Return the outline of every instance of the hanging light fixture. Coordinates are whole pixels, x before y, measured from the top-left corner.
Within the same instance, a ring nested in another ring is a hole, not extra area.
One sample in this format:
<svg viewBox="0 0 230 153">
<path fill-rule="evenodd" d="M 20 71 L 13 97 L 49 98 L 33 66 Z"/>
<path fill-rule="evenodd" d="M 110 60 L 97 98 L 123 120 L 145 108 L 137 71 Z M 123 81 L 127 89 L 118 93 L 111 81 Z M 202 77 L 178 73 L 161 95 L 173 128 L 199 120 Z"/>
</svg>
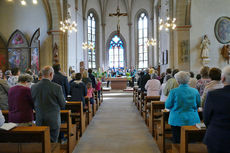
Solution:
<svg viewBox="0 0 230 153">
<path fill-rule="evenodd" d="M 26 6 L 27 5 L 27 1 L 25 0 L 20 0 L 20 3 L 22 6 Z M 31 0 L 34 5 L 38 4 L 38 0 Z M 14 0 L 5 0 L 8 2 L 14 2 Z"/>
<path fill-rule="evenodd" d="M 87 42 L 83 42 L 85 43 L 82 43 L 82 48 L 85 49 L 93 50 L 94 48 L 94 47 L 93 43 L 89 43 L 89 45 Z"/>
<path fill-rule="evenodd" d="M 169 15 L 168 14 L 165 22 L 164 20 L 160 18 L 159 23 L 159 29 L 160 31 L 164 29 L 165 31 L 169 31 L 171 28 L 171 30 L 175 30 L 176 26 L 175 21 L 176 23 L 176 18 L 170 19 Z M 167 15 L 168 13 L 168 8 L 167 10 Z"/>
<path fill-rule="evenodd" d="M 149 46 L 156 46 L 157 42 L 156 43 L 156 39 L 150 38 L 152 39 L 147 40 L 146 45 Z"/>
<path fill-rule="evenodd" d="M 68 3 L 68 11 L 67 16 L 65 21 L 60 21 L 61 26 L 60 29 L 63 33 L 64 32 L 69 31 L 71 34 L 74 30 L 74 32 L 77 32 L 77 25 L 75 21 L 72 22 L 71 19 L 70 13 L 69 12 L 70 6 Z"/>
</svg>

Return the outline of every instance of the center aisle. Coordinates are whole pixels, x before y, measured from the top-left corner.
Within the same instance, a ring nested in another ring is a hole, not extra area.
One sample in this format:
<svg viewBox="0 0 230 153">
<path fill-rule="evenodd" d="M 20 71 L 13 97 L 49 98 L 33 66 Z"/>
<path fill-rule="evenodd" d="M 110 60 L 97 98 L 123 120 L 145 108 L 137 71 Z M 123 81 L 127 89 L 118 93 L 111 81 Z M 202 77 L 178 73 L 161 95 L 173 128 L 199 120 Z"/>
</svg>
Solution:
<svg viewBox="0 0 230 153">
<path fill-rule="evenodd" d="M 90 124 L 87 128 L 80 140 L 73 153 L 160 153 L 160 152 L 157 146 L 138 111 L 132 101 L 132 94 L 128 93 L 122 93 L 112 92 L 110 93 L 105 93 L 103 102 Z"/>
</svg>

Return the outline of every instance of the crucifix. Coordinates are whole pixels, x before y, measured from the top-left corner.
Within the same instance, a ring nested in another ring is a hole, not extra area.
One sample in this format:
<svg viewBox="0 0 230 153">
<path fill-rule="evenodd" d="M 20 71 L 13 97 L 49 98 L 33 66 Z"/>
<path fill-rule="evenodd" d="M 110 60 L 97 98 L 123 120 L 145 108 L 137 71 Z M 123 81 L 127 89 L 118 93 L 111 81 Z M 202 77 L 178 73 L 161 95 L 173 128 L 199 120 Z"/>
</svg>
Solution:
<svg viewBox="0 0 230 153">
<path fill-rule="evenodd" d="M 128 16 L 128 14 L 126 13 L 120 13 L 119 4 L 119 0 L 118 1 L 117 12 L 115 13 L 110 13 L 109 15 L 110 17 L 117 16 L 118 18 L 117 31 L 118 37 L 120 33 L 120 16 Z"/>
</svg>

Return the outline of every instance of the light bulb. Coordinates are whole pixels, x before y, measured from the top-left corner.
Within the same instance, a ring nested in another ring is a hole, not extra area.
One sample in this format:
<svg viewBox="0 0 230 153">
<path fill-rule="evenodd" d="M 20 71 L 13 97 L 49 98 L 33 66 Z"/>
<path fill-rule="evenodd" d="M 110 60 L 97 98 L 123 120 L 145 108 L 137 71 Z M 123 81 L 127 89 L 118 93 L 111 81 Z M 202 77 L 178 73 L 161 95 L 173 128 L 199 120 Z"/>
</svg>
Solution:
<svg viewBox="0 0 230 153">
<path fill-rule="evenodd" d="M 38 4 L 38 1 L 36 0 L 31 1 L 34 3 L 32 4 L 36 4 L 34 5 Z"/>
<path fill-rule="evenodd" d="M 21 5 L 25 6 L 27 4 L 25 0 L 21 0 Z"/>
<path fill-rule="evenodd" d="M 167 16 L 167 20 L 170 20 L 169 16 L 168 18 Z"/>
<path fill-rule="evenodd" d="M 13 2 L 13 0 L 7 0 L 7 2 Z"/>
</svg>

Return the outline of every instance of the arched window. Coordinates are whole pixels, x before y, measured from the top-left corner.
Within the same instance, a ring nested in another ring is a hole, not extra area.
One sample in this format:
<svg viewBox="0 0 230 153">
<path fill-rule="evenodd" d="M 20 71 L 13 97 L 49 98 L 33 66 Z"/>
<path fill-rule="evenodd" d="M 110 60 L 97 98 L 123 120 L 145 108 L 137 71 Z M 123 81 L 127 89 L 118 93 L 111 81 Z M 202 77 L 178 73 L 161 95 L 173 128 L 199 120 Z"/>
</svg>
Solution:
<svg viewBox="0 0 230 153">
<path fill-rule="evenodd" d="M 112 68 L 124 68 L 124 44 L 123 42 L 118 35 L 115 35 L 110 42 L 109 51 L 109 67 Z"/>
<path fill-rule="evenodd" d="M 137 26 L 138 24 L 137 28 L 138 27 L 137 33 L 138 39 L 138 67 L 139 69 L 143 68 L 147 68 L 148 66 L 148 49 L 146 44 L 148 36 L 148 20 L 146 14 L 147 13 L 140 13 L 140 15 L 138 17 L 138 21 Z"/>
<path fill-rule="evenodd" d="M 96 59 L 95 48 L 96 44 L 95 46 L 96 38 L 96 22 L 94 13 L 89 13 L 88 18 L 88 44 L 92 44 L 94 49 L 88 49 L 88 68 L 90 68 L 95 69 L 96 67 Z"/>
</svg>

